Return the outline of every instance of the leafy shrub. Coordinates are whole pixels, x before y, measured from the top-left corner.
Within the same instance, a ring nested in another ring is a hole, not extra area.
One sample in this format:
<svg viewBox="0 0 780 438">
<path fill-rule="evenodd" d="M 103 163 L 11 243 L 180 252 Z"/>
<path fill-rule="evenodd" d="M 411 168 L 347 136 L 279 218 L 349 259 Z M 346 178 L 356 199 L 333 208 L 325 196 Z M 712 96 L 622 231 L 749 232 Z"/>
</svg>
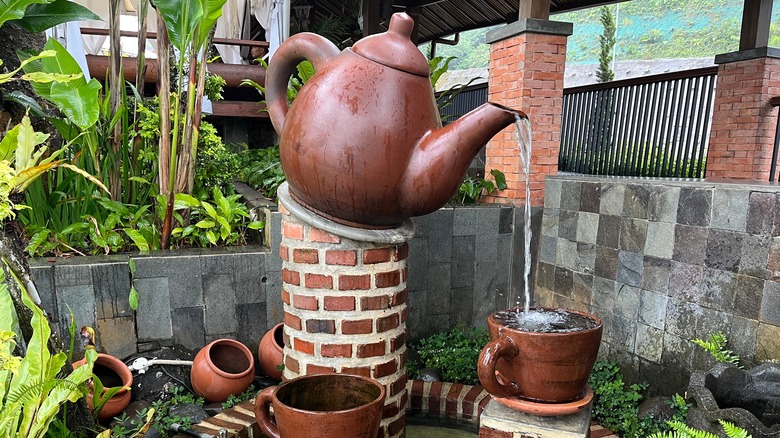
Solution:
<svg viewBox="0 0 780 438">
<path fill-rule="evenodd" d="M 504 190 L 507 188 L 505 175 L 500 170 L 494 169 L 490 172 L 496 182 L 487 179 L 470 177 L 470 175 L 466 176 L 460 186 L 457 194 L 454 200 L 455 203 L 465 205 L 472 205 L 478 202 L 483 193 L 488 194 L 492 193 L 495 189 Z"/>
<path fill-rule="evenodd" d="M 698 338 L 691 341 L 711 354 L 716 361 L 735 365 L 739 367 L 740 356 L 727 348 L 728 341 L 726 335 L 721 331 L 709 335 L 708 342 Z"/>
<path fill-rule="evenodd" d="M 286 179 L 286 178 L 281 166 L 279 145 L 268 148 L 248 151 L 245 153 L 243 169 L 238 178 L 249 185 L 269 199 L 276 200 L 276 192 L 278 188 Z"/>
<path fill-rule="evenodd" d="M 214 205 L 204 200 L 202 201 L 185 194 L 176 194 L 175 210 L 191 209 L 190 224 L 173 229 L 172 234 L 179 242 L 188 245 L 199 245 L 205 248 L 210 245 L 244 243 L 247 229 L 258 230 L 264 228 L 264 223 L 251 220 L 246 206 L 239 201 L 241 195 L 235 195 L 224 196 L 216 186 L 212 189 Z"/>
<path fill-rule="evenodd" d="M 680 421 L 670 421 L 669 424 L 671 431 L 661 432 L 653 434 L 650 438 L 718 438 L 717 435 L 704 431 L 687 426 L 686 424 Z M 729 422 L 722 420 L 718 420 L 722 426 L 728 438 L 752 438 L 752 435 L 748 435 L 746 430 L 740 428 Z"/>
<path fill-rule="evenodd" d="M 152 402 L 151 408 L 140 411 L 133 417 L 128 419 L 124 413 L 119 417 L 116 418 L 120 424 L 114 427 L 111 432 L 111 436 L 116 438 L 123 437 L 134 437 L 146 425 L 149 412 L 153 410 L 151 423 L 151 427 L 155 429 L 161 437 L 168 437 L 174 435 L 170 430 L 173 423 L 177 423 L 181 425 L 185 428 L 190 428 L 192 424 L 190 419 L 169 415 L 171 407 L 178 404 L 195 404 L 202 407 L 205 401 L 201 398 L 197 398 L 180 386 L 175 386 L 168 389 L 168 392 L 162 399 Z"/>
<path fill-rule="evenodd" d="M 200 130 L 200 135 L 198 141 L 198 151 L 196 160 L 195 193 L 210 193 L 215 187 L 224 193 L 233 193 L 233 180 L 237 178 L 241 167 L 239 156 L 228 150 L 213 125 L 202 120 Z"/>
<path fill-rule="evenodd" d="M 412 345 L 417 352 L 422 363 L 422 367 L 439 369 L 443 381 L 475 385 L 480 383 L 477 373 L 477 363 L 481 350 L 490 340 L 487 330 L 480 328 L 466 328 L 461 325 L 452 330 L 427 337 Z"/>
<path fill-rule="evenodd" d="M 593 412 L 592 417 L 594 421 L 616 433 L 623 438 L 642 438 L 669 430 L 669 424 L 649 416 L 638 417 L 638 407 L 643 398 L 642 394 L 647 387 L 645 383 L 626 385 L 619 367 L 615 362 L 603 362 L 599 361 L 594 366 L 588 382 L 594 392 Z M 674 410 L 673 421 L 684 421 L 689 407 L 682 396 L 675 394 L 668 402 Z"/>
</svg>

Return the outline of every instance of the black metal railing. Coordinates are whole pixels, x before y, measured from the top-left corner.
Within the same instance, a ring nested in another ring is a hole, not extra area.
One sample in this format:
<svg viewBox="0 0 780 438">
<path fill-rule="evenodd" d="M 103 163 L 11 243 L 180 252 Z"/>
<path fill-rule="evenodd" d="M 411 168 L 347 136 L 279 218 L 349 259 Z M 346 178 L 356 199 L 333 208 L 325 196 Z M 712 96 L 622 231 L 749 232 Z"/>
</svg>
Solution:
<svg viewBox="0 0 780 438">
<path fill-rule="evenodd" d="M 704 176 L 717 71 L 717 67 L 712 67 L 564 89 L 559 170 L 602 175 L 676 177 L 699 178 Z"/>
</svg>

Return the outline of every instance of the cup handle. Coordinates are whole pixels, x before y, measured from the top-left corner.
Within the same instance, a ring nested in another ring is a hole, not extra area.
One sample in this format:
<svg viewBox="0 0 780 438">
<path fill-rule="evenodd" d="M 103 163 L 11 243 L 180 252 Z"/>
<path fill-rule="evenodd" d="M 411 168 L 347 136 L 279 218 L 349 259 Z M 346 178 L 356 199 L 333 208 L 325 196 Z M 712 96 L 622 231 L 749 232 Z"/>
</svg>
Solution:
<svg viewBox="0 0 780 438">
<path fill-rule="evenodd" d="M 271 421 L 270 408 L 273 396 L 277 388 L 276 386 L 272 386 L 263 391 L 256 397 L 254 410 L 256 418 L 261 429 L 265 435 L 271 438 L 280 438 L 279 428 Z"/>
<path fill-rule="evenodd" d="M 509 337 L 502 336 L 490 342 L 482 349 L 478 362 L 478 374 L 480 382 L 485 389 L 492 395 L 500 397 L 509 397 L 519 395 L 520 389 L 514 382 L 510 382 L 506 385 L 499 382 L 496 376 L 496 366 L 500 358 L 505 357 L 513 357 L 519 355 L 519 349 Z"/>
</svg>

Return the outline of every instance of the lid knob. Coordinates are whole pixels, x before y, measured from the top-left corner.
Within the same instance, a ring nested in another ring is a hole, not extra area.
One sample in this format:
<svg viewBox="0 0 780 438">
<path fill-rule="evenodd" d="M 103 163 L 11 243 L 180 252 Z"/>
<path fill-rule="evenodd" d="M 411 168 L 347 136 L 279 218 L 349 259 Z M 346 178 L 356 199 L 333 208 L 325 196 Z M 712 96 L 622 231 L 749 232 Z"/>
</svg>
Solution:
<svg viewBox="0 0 780 438">
<path fill-rule="evenodd" d="M 391 16 L 390 22 L 388 26 L 388 32 L 397 34 L 403 36 L 410 39 L 414 28 L 414 20 L 408 14 L 404 13 L 396 13 Z"/>
</svg>

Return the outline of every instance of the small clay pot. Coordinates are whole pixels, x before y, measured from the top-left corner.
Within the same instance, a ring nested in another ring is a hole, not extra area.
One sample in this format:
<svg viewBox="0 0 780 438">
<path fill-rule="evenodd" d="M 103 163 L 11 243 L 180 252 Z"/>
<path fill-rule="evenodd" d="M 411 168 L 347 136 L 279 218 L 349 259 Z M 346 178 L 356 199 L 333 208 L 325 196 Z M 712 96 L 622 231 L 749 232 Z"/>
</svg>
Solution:
<svg viewBox="0 0 780 438">
<path fill-rule="evenodd" d="M 258 358 L 262 369 L 265 375 L 275 380 L 280 381 L 282 377 L 282 372 L 278 367 L 283 364 L 283 351 L 284 345 L 283 330 L 284 326 L 283 323 L 279 323 L 267 332 L 262 338 L 258 347 Z"/>
<path fill-rule="evenodd" d="M 305 375 L 288 381 L 276 387 L 268 388 L 257 396 L 254 409 L 259 426 L 265 435 L 272 438 L 376 438 L 382 414 L 385 391 L 384 385 L 367 377 L 338 374 Z M 273 406 L 275 422 L 271 420 L 270 407 Z"/>
<path fill-rule="evenodd" d="M 100 353 L 93 366 L 93 374 L 99 378 L 104 387 L 103 391 L 104 393 L 110 388 L 119 386 L 132 387 L 133 379 L 131 371 L 122 361 L 115 357 L 108 354 Z M 113 395 L 103 406 L 98 416 L 99 422 L 105 422 L 122 413 L 129 404 L 131 399 L 131 395 L 130 391 L 126 389 L 122 389 Z M 89 385 L 90 391 L 87 398 L 87 402 L 90 409 L 94 409 L 93 400 L 94 386 L 91 381 Z M 86 363 L 86 358 L 73 363 L 73 368 L 78 368 Z"/>
<path fill-rule="evenodd" d="M 231 339 L 219 339 L 212 342 L 200 350 L 194 358 L 191 373 L 191 383 L 196 394 L 211 403 L 225 401 L 231 395 L 238 395 L 245 391 L 251 383 L 254 377 L 254 359 L 249 349 L 239 342 Z"/>
</svg>

